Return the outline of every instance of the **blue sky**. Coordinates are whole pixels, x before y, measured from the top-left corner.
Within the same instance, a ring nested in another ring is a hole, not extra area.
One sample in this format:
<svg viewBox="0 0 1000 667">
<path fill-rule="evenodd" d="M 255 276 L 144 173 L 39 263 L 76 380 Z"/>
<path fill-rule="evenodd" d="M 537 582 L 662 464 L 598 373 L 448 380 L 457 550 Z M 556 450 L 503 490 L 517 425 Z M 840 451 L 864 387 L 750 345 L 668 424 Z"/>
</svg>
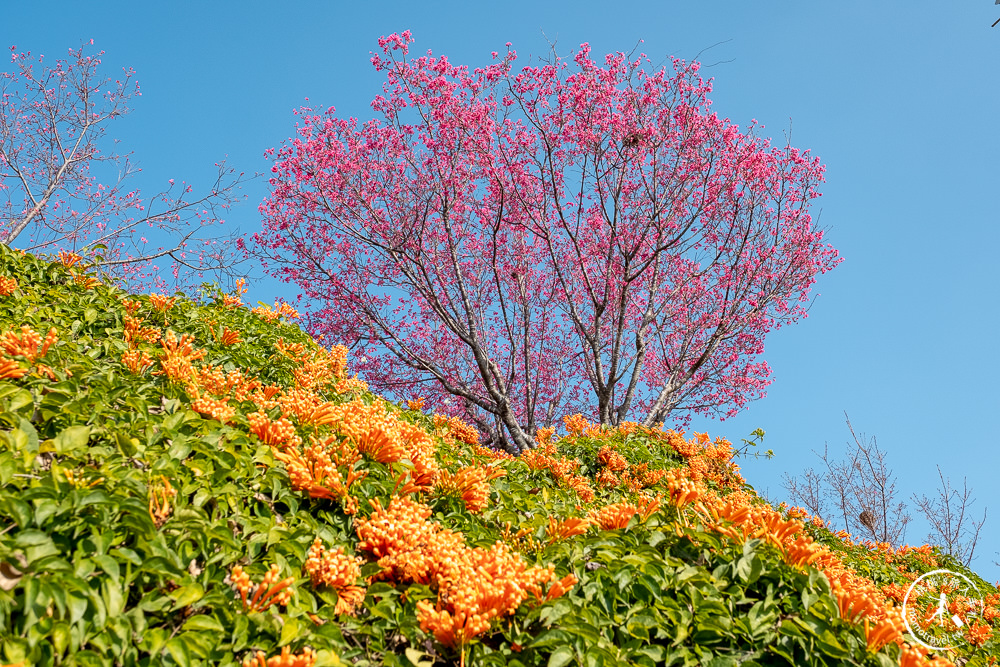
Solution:
<svg viewBox="0 0 1000 667">
<path fill-rule="evenodd" d="M 782 476 L 820 463 L 812 452 L 828 444 L 835 458 L 847 450 L 846 410 L 857 430 L 877 436 L 904 500 L 913 492 L 932 494 L 938 481 L 935 464 L 960 487 L 964 476 L 975 493 L 975 516 L 990 508 L 973 567 L 989 581 L 1000 579 L 1000 484 L 996 484 L 1000 406 L 996 258 L 1000 133 L 996 126 L 1000 96 L 1000 27 L 990 28 L 1000 13 L 990 0 L 842 2 L 745 1 L 657 2 L 385 2 L 374 4 L 327 2 L 13 2 L 0 1 L 0 43 L 54 58 L 90 39 L 105 52 L 105 72 L 133 66 L 143 91 L 131 114 L 109 128 L 144 169 L 136 184 L 153 193 L 173 178 L 207 186 L 220 158 L 246 173 L 267 171 L 263 150 L 278 145 L 293 132 L 293 110 L 307 98 L 318 107 L 336 106 L 339 114 L 366 117 L 383 81 L 368 62 L 379 35 L 412 29 L 418 51 L 432 49 L 459 64 L 482 65 L 509 40 L 522 59 L 547 52 L 551 40 L 563 54 L 589 41 L 596 54 L 639 47 L 656 62 L 673 54 L 690 60 L 700 53 L 705 75 L 714 77 L 713 109 L 742 126 L 756 118 L 777 144 L 791 127 L 793 146 L 810 149 L 827 165 L 827 182 L 813 211 L 845 262 L 818 281 L 810 317 L 769 337 L 766 355 L 775 375 L 767 396 L 733 420 L 697 420 L 693 428 L 737 441 L 759 426 L 776 458 L 744 463 L 747 479 L 774 500 L 783 498 Z M 256 205 L 267 193 L 262 178 L 244 189 L 248 202 L 230 214 L 228 222 L 250 233 L 259 227 Z M 295 289 L 266 281 L 252 286 L 250 301 L 296 296 Z M 928 529 L 911 504 L 910 544 L 923 544 Z"/>
</svg>

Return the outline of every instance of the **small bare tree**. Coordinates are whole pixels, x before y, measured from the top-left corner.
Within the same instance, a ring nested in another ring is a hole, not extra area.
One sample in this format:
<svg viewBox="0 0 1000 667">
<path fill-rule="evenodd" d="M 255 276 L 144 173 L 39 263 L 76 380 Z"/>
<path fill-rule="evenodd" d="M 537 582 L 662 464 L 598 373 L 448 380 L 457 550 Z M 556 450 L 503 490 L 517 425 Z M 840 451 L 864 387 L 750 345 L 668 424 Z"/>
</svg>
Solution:
<svg viewBox="0 0 1000 667">
<path fill-rule="evenodd" d="M 950 480 L 945 478 L 939 466 L 937 466 L 941 483 L 937 499 L 933 500 L 923 496 L 912 495 L 914 501 L 931 526 L 931 531 L 928 535 L 928 542 L 939 545 L 943 552 L 951 555 L 968 567 L 971 563 L 980 533 L 986 519 L 986 510 L 978 523 L 966 515 L 974 501 L 967 486 L 967 480 L 963 477 L 963 489 L 960 495 L 957 489 L 951 487 Z"/>
<path fill-rule="evenodd" d="M 866 441 L 863 434 L 858 436 L 845 412 L 846 421 L 854 442 L 845 460 L 832 460 L 827 446 L 822 454 L 815 452 L 823 462 L 826 470 L 818 473 L 811 468 L 805 471 L 801 480 L 785 475 L 785 487 L 792 501 L 802 505 L 812 513 L 832 525 L 842 521 L 843 528 L 850 533 L 897 546 L 903 543 L 906 526 L 912 518 L 906 512 L 905 503 L 896 501 L 896 483 L 885 462 L 885 452 L 880 449 L 875 438 Z M 827 511 L 827 500 L 831 501 L 837 521 Z"/>
<path fill-rule="evenodd" d="M 791 501 L 802 506 L 834 527 L 841 522 L 844 529 L 851 533 L 898 546 L 903 542 L 906 526 L 911 519 L 903 502 L 897 502 L 895 481 L 885 462 L 885 452 L 880 450 L 874 437 L 867 442 L 863 434 L 858 436 L 845 412 L 845 417 L 854 443 L 845 460 L 838 461 L 831 460 L 827 446 L 822 454 L 816 452 L 827 470 L 818 472 L 810 468 L 797 478 L 786 475 L 783 483 Z M 969 567 L 986 517 L 986 510 L 978 522 L 970 518 L 971 505 L 975 502 L 964 478 L 962 493 L 953 488 L 938 466 L 941 483 L 937 499 L 913 495 L 914 502 L 932 527 L 927 540 Z M 837 516 L 833 516 L 827 511 L 830 505 Z"/>
</svg>

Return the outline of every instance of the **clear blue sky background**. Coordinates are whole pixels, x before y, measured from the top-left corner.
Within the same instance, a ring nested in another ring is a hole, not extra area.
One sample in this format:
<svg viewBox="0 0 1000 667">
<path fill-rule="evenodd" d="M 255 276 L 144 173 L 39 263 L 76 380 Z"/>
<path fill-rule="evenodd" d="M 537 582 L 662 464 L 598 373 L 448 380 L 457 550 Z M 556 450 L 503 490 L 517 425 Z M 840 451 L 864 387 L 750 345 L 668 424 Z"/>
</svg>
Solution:
<svg viewBox="0 0 1000 667">
<path fill-rule="evenodd" d="M 1000 28 L 989 28 L 1000 12 L 989 0 L 820 2 L 745 0 L 574 2 L 212 2 L 49 2 L 0 0 L 0 44 L 55 57 L 93 37 L 109 73 L 131 65 L 143 89 L 133 112 L 109 129 L 135 155 L 144 172 L 137 184 L 154 193 L 171 177 L 208 187 L 215 162 L 226 156 L 239 171 L 264 172 L 270 167 L 261 154 L 293 133 L 292 110 L 308 98 L 318 106 L 336 105 L 340 114 L 366 117 L 383 81 L 368 62 L 380 35 L 411 28 L 419 51 L 431 49 L 460 64 L 483 65 L 510 40 L 522 59 L 547 52 L 549 39 L 565 54 L 587 40 L 597 53 L 632 49 L 636 44 L 656 62 L 672 54 L 691 60 L 698 52 L 715 82 L 714 109 L 742 126 L 757 118 L 778 144 L 791 125 L 794 146 L 811 149 L 827 166 L 827 183 L 814 211 L 846 261 L 820 280 L 809 318 L 768 338 L 766 356 L 775 374 L 768 395 L 734 420 L 696 422 L 695 428 L 737 441 L 759 426 L 777 457 L 743 465 L 748 480 L 775 501 L 783 498 L 782 476 L 820 463 L 812 452 L 828 443 L 834 457 L 846 451 L 845 409 L 858 430 L 877 436 L 904 499 L 914 492 L 932 493 L 938 482 L 936 463 L 959 487 L 965 476 L 977 499 L 975 515 L 990 510 L 973 566 L 991 582 L 1000 578 L 1000 486 L 997 482 L 1000 407 L 997 297 L 998 199 Z M 263 178 L 244 189 L 249 201 L 229 215 L 229 222 L 250 233 L 260 225 L 255 205 L 267 194 Z M 265 280 L 252 287 L 250 301 L 296 296 L 295 289 Z M 912 507 L 907 542 L 922 544 L 928 529 Z"/>
</svg>

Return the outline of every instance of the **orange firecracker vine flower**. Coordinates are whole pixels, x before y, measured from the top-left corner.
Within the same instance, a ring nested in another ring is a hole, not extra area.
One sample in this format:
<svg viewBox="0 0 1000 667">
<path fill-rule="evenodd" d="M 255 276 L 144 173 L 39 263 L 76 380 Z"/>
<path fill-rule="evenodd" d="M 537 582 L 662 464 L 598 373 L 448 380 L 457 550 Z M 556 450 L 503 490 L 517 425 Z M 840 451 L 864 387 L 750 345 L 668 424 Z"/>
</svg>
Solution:
<svg viewBox="0 0 1000 667">
<path fill-rule="evenodd" d="M 161 342 L 164 354 L 160 361 L 162 369 L 161 373 L 167 375 L 172 381 L 189 382 L 194 377 L 195 372 L 192 362 L 204 358 L 205 350 L 197 350 L 193 349 L 194 336 L 183 333 L 179 339 L 172 330 L 168 330 L 166 337 Z"/>
<path fill-rule="evenodd" d="M 17 361 L 9 359 L 0 359 L 0 379 L 18 379 L 29 373 L 29 369 L 25 369 L 20 367 Z"/>
<path fill-rule="evenodd" d="M 357 584 L 361 577 L 360 565 L 364 562 L 361 558 L 347 556 L 341 546 L 327 551 L 318 536 L 309 550 L 304 567 L 314 587 L 327 586 L 334 589 L 338 595 L 338 601 L 335 608 L 335 613 L 353 615 L 356 607 L 365 599 L 365 589 Z"/>
<path fill-rule="evenodd" d="M 231 330 L 227 327 L 224 327 L 223 332 L 219 340 L 222 344 L 227 346 L 236 344 L 241 341 L 239 330 Z"/>
<path fill-rule="evenodd" d="M 274 449 L 274 456 L 284 463 L 294 490 L 306 492 L 310 497 L 343 501 L 345 512 L 353 515 L 357 510 L 357 500 L 348 494 L 351 485 L 367 476 L 367 471 L 354 470 L 355 463 L 361 458 L 355 446 L 347 441 L 339 442 L 335 436 L 331 436 L 321 441 L 310 435 L 310 445 L 304 452 L 300 450 L 298 445 L 287 446 L 283 449 Z"/>
<path fill-rule="evenodd" d="M 235 294 L 232 295 L 228 294 L 223 294 L 223 307 L 228 309 L 231 308 L 241 307 L 243 304 L 241 296 L 247 292 L 246 281 L 240 277 L 236 282 Z"/>
<path fill-rule="evenodd" d="M 623 502 L 612 504 L 591 511 L 588 516 L 588 521 L 604 530 L 613 530 L 626 528 L 633 516 L 638 515 L 642 521 L 647 520 L 660 506 L 660 498 L 639 497 L 634 503 Z"/>
<path fill-rule="evenodd" d="M 300 317 L 299 312 L 285 302 L 279 304 L 276 300 L 274 310 L 266 304 L 259 302 L 260 306 L 250 311 L 268 323 L 274 323 L 283 317 L 289 320 L 294 320 Z"/>
<path fill-rule="evenodd" d="M 11 294 L 18 289 L 18 284 L 17 280 L 13 278 L 0 276 L 0 297 L 7 296 Z"/>
<path fill-rule="evenodd" d="M 266 444 L 279 449 L 301 445 L 301 439 L 295 432 L 295 427 L 287 418 L 283 417 L 276 421 L 272 420 L 263 412 L 255 412 L 247 415 L 250 431 Z"/>
<path fill-rule="evenodd" d="M 57 256 L 57 260 L 68 268 L 72 268 L 84 258 L 80 255 L 72 252 L 60 251 Z"/>
<path fill-rule="evenodd" d="M 75 284 L 86 289 L 91 289 L 101 283 L 98 279 L 92 276 L 80 273 L 71 268 L 70 272 Z"/>
<path fill-rule="evenodd" d="M 554 517 L 550 517 L 546 533 L 548 537 L 548 543 L 551 544 L 578 535 L 586 533 L 592 523 L 589 519 L 577 517 L 573 517 L 560 521 Z"/>
<path fill-rule="evenodd" d="M 895 608 L 881 619 L 875 622 L 870 622 L 869 616 L 864 618 L 864 628 L 867 646 L 870 651 L 877 652 L 890 643 L 900 643 L 906 627 L 901 608 Z"/>
<path fill-rule="evenodd" d="M 490 481 L 506 475 L 506 471 L 500 468 L 491 468 L 487 469 L 480 466 L 470 466 L 461 468 L 454 473 L 443 471 L 439 474 L 434 486 L 441 496 L 454 496 L 462 499 L 467 510 L 472 513 L 479 513 L 487 506 L 490 490 Z"/>
<path fill-rule="evenodd" d="M 159 329 L 154 327 L 143 327 L 144 318 L 136 317 L 130 314 L 126 314 L 123 318 L 124 322 L 124 339 L 130 348 L 136 348 L 141 341 L 152 343 L 157 343 L 161 337 L 161 333 Z"/>
<path fill-rule="evenodd" d="M 44 339 L 29 326 L 23 324 L 20 337 L 12 331 L 8 331 L 0 340 L 0 346 L 8 357 L 23 356 L 31 364 L 35 364 L 38 359 L 46 354 L 51 345 L 59 339 L 55 328 L 51 328 Z"/>
<path fill-rule="evenodd" d="M 172 488 L 169 480 L 164 476 L 160 476 L 160 483 L 151 485 L 149 489 L 149 495 L 148 506 L 150 514 L 153 519 L 156 526 L 159 527 L 163 525 L 169 517 L 173 508 L 172 501 L 176 494 L 176 490 Z"/>
<path fill-rule="evenodd" d="M 457 417 L 449 417 L 444 415 L 436 414 L 433 417 L 433 423 L 435 428 L 447 431 L 447 434 L 459 441 L 475 446 L 479 444 L 479 432 L 473 427 Z"/>
<path fill-rule="evenodd" d="M 173 307 L 177 300 L 177 297 L 168 297 L 165 295 L 153 293 L 149 295 L 150 302 L 154 308 L 164 314 Z"/>
<path fill-rule="evenodd" d="M 226 400 L 220 400 L 207 397 L 200 397 L 193 401 L 191 406 L 194 411 L 204 416 L 210 417 L 222 423 L 229 423 L 236 414 L 236 410 L 230 406 Z"/>
<path fill-rule="evenodd" d="M 383 508 L 377 500 L 371 501 L 374 511 L 369 519 L 356 519 L 355 528 L 360 540 L 358 549 L 371 553 L 383 569 L 377 578 L 403 583 L 424 583 L 439 592 L 436 604 L 426 600 L 418 602 L 417 615 L 423 631 L 432 633 L 439 642 L 459 650 L 463 665 L 466 645 L 475 637 L 488 631 L 493 620 L 509 617 L 530 596 L 540 602 L 562 594 L 576 581 L 569 576 L 555 582 L 554 567 L 529 566 L 500 541 L 489 548 L 467 548 L 463 536 L 428 520 L 432 511 L 429 507 L 406 498 L 391 498 L 388 508 Z M 542 587 L 549 582 L 548 590 Z"/>
<path fill-rule="evenodd" d="M 316 661 L 316 654 L 311 648 L 304 648 L 300 654 L 293 654 L 288 646 L 283 647 L 279 656 L 274 656 L 270 658 L 266 658 L 266 654 L 262 651 L 257 651 L 255 654 L 244 659 L 242 663 L 242 667 L 313 667 Z"/>
<path fill-rule="evenodd" d="M 425 401 L 424 397 L 419 397 L 416 399 L 407 401 L 408 409 L 416 411 L 420 411 L 424 407 Z"/>
<path fill-rule="evenodd" d="M 263 611 L 273 605 L 283 606 L 288 604 L 292 595 L 292 591 L 289 587 L 294 583 L 295 577 L 280 578 L 280 569 L 278 565 L 271 565 L 261 583 L 253 585 L 249 576 L 238 563 L 233 568 L 230 575 L 231 585 L 239 592 L 244 611 L 248 612 Z M 249 595 L 253 591 L 252 599 Z"/>
<path fill-rule="evenodd" d="M 130 350 L 123 353 L 121 360 L 124 365 L 128 368 L 131 373 L 136 374 L 140 374 L 144 372 L 153 365 L 154 361 L 146 351 L 134 350 Z"/>
</svg>

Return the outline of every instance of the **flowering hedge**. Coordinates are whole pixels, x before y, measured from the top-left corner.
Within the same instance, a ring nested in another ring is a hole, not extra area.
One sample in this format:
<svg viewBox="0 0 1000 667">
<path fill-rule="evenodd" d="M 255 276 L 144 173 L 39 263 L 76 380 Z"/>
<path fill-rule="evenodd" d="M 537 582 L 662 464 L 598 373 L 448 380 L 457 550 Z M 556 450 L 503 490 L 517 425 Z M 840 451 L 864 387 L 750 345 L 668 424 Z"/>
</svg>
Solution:
<svg viewBox="0 0 1000 667">
<path fill-rule="evenodd" d="M 911 580 L 940 566 L 962 569 L 929 547 L 894 551 L 886 545 L 856 544 L 792 508 L 772 508 L 740 476 L 730 443 L 628 424 L 607 431 L 578 416 L 566 419 L 566 436 L 540 431 L 536 448 L 517 458 L 480 447 L 475 430 L 453 417 L 423 414 L 419 397 L 398 406 L 370 393 L 363 381 L 350 375 L 346 348 L 321 349 L 293 324 L 297 313 L 286 304 L 248 309 L 241 284 L 233 295 L 209 290 L 199 302 L 179 295 L 132 296 L 96 280 L 69 254 L 51 262 L 0 247 L 0 665 L 240 665 L 254 667 L 382 664 L 423 667 L 435 664 L 486 665 L 948 665 L 917 650 L 904 629 L 898 606 Z M 993 633 L 1000 599 L 996 588 L 969 573 L 986 597 L 985 614 L 968 624 L 964 655 L 984 664 L 999 649 Z"/>
</svg>

